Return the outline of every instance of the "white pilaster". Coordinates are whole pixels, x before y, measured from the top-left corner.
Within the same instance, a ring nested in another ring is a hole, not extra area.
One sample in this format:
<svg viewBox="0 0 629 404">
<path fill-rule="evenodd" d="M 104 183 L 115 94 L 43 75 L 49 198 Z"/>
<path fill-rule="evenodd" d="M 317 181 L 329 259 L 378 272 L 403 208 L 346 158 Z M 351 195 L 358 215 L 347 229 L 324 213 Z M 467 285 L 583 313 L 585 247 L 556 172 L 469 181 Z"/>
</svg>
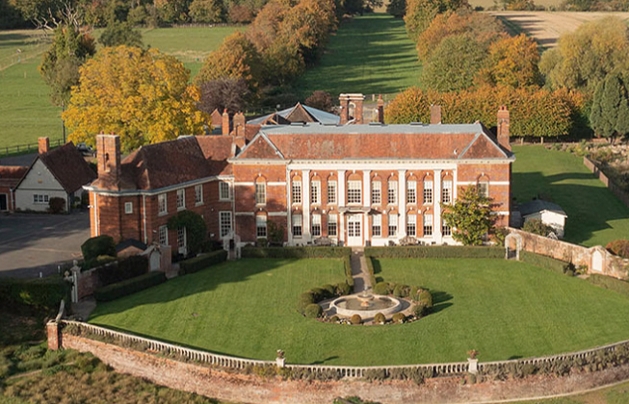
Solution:
<svg viewBox="0 0 629 404">
<path fill-rule="evenodd" d="M 309 176 L 310 170 L 302 170 L 302 205 L 303 209 L 302 226 L 302 236 L 305 242 L 311 241 L 310 210 L 310 180 Z"/>
<path fill-rule="evenodd" d="M 433 171 L 434 179 L 434 193 L 433 197 L 434 203 L 433 231 L 433 237 L 434 241 L 438 244 L 442 244 L 442 227 L 441 209 L 442 185 L 441 176 L 442 170 L 438 169 Z"/>
<path fill-rule="evenodd" d="M 370 174 L 371 170 L 364 170 L 363 173 L 363 206 L 371 206 L 371 185 Z"/>
<path fill-rule="evenodd" d="M 398 170 L 398 211 L 399 215 L 398 224 L 398 238 L 402 238 L 406 236 L 406 177 L 405 179 L 406 170 Z"/>
<path fill-rule="evenodd" d="M 337 170 L 338 184 L 337 182 L 338 190 L 338 207 L 346 206 L 346 185 L 345 170 Z M 338 240 L 345 242 L 345 218 L 343 214 L 339 211 L 338 222 Z"/>
</svg>

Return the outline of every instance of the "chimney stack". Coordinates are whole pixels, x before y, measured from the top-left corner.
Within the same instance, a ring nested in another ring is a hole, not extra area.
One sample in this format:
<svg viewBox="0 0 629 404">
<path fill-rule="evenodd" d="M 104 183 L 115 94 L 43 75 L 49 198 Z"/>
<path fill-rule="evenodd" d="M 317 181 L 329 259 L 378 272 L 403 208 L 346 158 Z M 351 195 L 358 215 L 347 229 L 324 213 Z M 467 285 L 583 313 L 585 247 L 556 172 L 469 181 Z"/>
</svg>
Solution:
<svg viewBox="0 0 629 404">
<path fill-rule="evenodd" d="M 441 115 L 441 106 L 439 105 L 431 105 L 430 108 L 430 124 L 441 124 L 442 120 Z"/>
<path fill-rule="evenodd" d="M 109 135 L 101 134 L 97 136 L 97 162 L 99 179 L 102 179 L 112 189 L 119 189 L 119 180 L 121 172 L 121 161 L 120 138 L 118 135 Z"/>
<path fill-rule="evenodd" d="M 384 124 L 384 101 L 381 94 L 378 96 L 377 105 L 377 120 L 379 123 Z"/>
<path fill-rule="evenodd" d="M 224 111 L 222 115 L 222 123 L 221 127 L 222 131 L 222 135 L 226 136 L 230 134 L 230 122 L 229 115 L 226 108 Z"/>
<path fill-rule="evenodd" d="M 359 93 L 355 93 L 353 94 L 340 94 L 339 98 L 341 110 L 340 113 L 340 124 L 343 125 L 349 123 L 349 121 L 353 119 L 353 123 L 358 124 L 364 124 L 363 115 L 363 107 L 364 95 Z"/>
<path fill-rule="evenodd" d="M 510 115 L 508 110 L 506 106 L 502 105 L 499 110 L 497 114 L 497 139 L 499 144 L 506 150 L 511 151 L 510 142 L 510 133 L 509 129 L 510 121 Z"/>
<path fill-rule="evenodd" d="M 241 112 L 239 112 L 234 115 L 233 120 L 233 125 L 236 138 L 237 137 L 244 137 L 245 135 L 245 128 L 246 120 L 244 114 Z"/>
<path fill-rule="evenodd" d="M 49 138 L 47 137 L 42 137 L 38 138 L 38 153 L 41 154 L 47 153 L 49 150 Z"/>
</svg>

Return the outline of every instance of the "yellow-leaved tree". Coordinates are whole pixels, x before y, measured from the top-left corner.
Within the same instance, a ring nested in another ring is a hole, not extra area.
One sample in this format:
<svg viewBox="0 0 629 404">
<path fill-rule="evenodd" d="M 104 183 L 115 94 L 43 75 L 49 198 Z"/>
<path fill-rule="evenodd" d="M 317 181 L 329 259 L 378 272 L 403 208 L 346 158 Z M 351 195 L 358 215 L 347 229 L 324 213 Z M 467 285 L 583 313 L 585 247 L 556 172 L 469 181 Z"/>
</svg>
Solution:
<svg viewBox="0 0 629 404">
<path fill-rule="evenodd" d="M 69 139 L 75 142 L 84 142 L 94 146 L 96 133 L 113 133 L 120 136 L 122 149 L 126 151 L 132 150 L 142 145 L 174 139 L 181 135 L 199 135 L 204 133 L 204 126 L 209 120 L 208 116 L 196 108 L 201 95 L 197 87 L 188 84 L 190 73 L 179 60 L 161 53 L 156 49 L 143 50 L 139 48 L 123 46 L 112 48 L 104 48 L 80 68 L 80 84 L 73 88 L 69 106 L 62 116 L 71 133 Z"/>
</svg>

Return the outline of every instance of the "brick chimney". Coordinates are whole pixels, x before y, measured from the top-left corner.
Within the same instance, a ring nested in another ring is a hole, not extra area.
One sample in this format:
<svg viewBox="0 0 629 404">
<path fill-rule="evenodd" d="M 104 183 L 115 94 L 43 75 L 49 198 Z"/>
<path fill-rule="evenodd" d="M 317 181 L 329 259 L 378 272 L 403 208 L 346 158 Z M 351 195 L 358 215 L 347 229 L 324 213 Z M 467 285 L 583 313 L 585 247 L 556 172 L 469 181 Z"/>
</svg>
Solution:
<svg viewBox="0 0 629 404">
<path fill-rule="evenodd" d="M 241 112 L 239 112 L 234 115 L 233 120 L 233 124 L 235 135 L 235 136 L 240 137 L 244 137 L 245 135 L 245 128 L 246 120 L 244 114 Z"/>
<path fill-rule="evenodd" d="M 102 179 L 116 189 L 119 185 L 119 180 L 121 172 L 121 162 L 120 139 L 118 135 L 109 135 L 101 134 L 97 136 L 97 162 L 99 179 Z"/>
<path fill-rule="evenodd" d="M 506 106 L 502 105 L 498 111 L 497 116 L 497 139 L 499 144 L 506 150 L 511 151 L 510 142 L 510 133 L 509 129 L 510 121 L 510 115 L 508 110 Z"/>
<path fill-rule="evenodd" d="M 47 137 L 42 137 L 38 138 L 38 153 L 41 154 L 47 153 L 49 150 L 49 138 Z"/>
<path fill-rule="evenodd" d="M 230 134 L 230 122 L 229 115 L 226 108 L 224 111 L 222 115 L 222 126 L 221 124 L 222 130 L 222 135 L 226 136 Z"/>
<path fill-rule="evenodd" d="M 378 96 L 377 105 L 377 120 L 379 123 L 384 124 L 384 101 L 381 94 Z"/>
<path fill-rule="evenodd" d="M 353 119 L 355 124 L 360 124 L 364 123 L 363 118 L 363 107 L 364 95 L 359 93 L 352 94 L 340 94 L 339 98 L 341 110 L 340 113 L 340 124 L 342 125 L 346 124 Z M 353 108 L 353 114 L 350 113 Z"/>
<path fill-rule="evenodd" d="M 431 105 L 430 108 L 430 124 L 441 124 L 442 119 L 441 116 L 441 106 L 439 105 Z"/>
</svg>

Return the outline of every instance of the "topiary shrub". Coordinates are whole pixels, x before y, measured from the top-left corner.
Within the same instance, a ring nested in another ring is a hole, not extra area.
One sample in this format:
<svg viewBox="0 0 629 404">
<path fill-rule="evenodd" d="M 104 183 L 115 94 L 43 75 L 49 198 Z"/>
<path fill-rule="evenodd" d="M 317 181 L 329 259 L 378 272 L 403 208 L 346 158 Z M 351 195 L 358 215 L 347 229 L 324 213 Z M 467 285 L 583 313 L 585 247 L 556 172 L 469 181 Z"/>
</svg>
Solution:
<svg viewBox="0 0 629 404">
<path fill-rule="evenodd" d="M 422 318 L 423 317 L 428 314 L 428 310 L 426 306 L 422 304 L 416 304 L 413 308 L 413 315 L 418 319 Z"/>
<path fill-rule="evenodd" d="M 95 259 L 100 256 L 107 256 L 116 257 L 117 255 L 114 241 L 112 237 L 105 235 L 93 237 L 85 241 L 81 246 L 83 257 L 86 262 L 91 261 Z"/>
<path fill-rule="evenodd" d="M 410 288 L 408 285 L 400 284 L 396 284 L 393 290 L 393 296 L 397 297 L 398 298 L 406 298 L 409 296 L 410 292 Z"/>
<path fill-rule="evenodd" d="M 335 292 L 336 296 L 342 296 L 351 294 L 352 290 L 350 285 L 345 282 L 342 282 L 335 285 Z"/>
<path fill-rule="evenodd" d="M 55 214 L 61 213 L 65 211 L 66 203 L 65 199 L 58 197 L 53 197 L 49 199 L 49 212 Z"/>
<path fill-rule="evenodd" d="M 350 319 L 350 323 L 354 325 L 358 325 L 362 324 L 362 320 L 363 321 L 361 316 L 357 314 L 354 314 Z"/>
<path fill-rule="evenodd" d="M 606 245 L 606 249 L 613 254 L 614 254 L 623 258 L 629 258 L 629 240 L 619 239 L 620 240 L 615 240 L 611 242 Z"/>
<path fill-rule="evenodd" d="M 374 317 L 373 322 L 376 324 L 383 324 L 386 322 L 386 318 L 384 314 L 382 313 L 376 313 L 376 314 Z"/>
<path fill-rule="evenodd" d="M 547 237 L 552 233 L 555 233 L 555 230 L 550 226 L 545 224 L 539 219 L 530 219 L 525 222 L 522 228 L 524 231 L 542 236 Z"/>
<path fill-rule="evenodd" d="M 389 291 L 389 286 L 387 282 L 378 282 L 373 288 L 373 293 L 379 295 L 388 295 Z"/>
<path fill-rule="evenodd" d="M 327 285 L 322 286 L 322 288 L 325 292 L 326 296 L 326 298 L 330 298 L 335 296 L 336 294 L 336 290 L 335 286 L 330 284 L 325 284 Z"/>
<path fill-rule="evenodd" d="M 392 320 L 395 323 L 403 323 L 406 321 L 406 317 L 403 313 L 399 312 L 393 315 Z"/>
<path fill-rule="evenodd" d="M 418 303 L 422 305 L 429 309 L 433 307 L 433 302 L 432 295 L 429 290 L 425 289 L 423 289 L 419 292 L 419 296 Z"/>
<path fill-rule="evenodd" d="M 300 297 L 298 303 L 298 311 L 302 314 L 306 313 L 305 312 L 306 307 L 311 304 L 315 303 L 315 299 L 313 294 L 310 292 L 305 292 L 300 295 Z"/>
<path fill-rule="evenodd" d="M 341 319 L 337 316 L 335 315 L 330 318 L 330 322 L 338 323 L 340 320 Z"/>
<path fill-rule="evenodd" d="M 310 318 L 317 318 L 321 317 L 322 313 L 322 307 L 315 303 L 313 303 L 306 306 L 304 312 L 305 317 Z"/>
</svg>

